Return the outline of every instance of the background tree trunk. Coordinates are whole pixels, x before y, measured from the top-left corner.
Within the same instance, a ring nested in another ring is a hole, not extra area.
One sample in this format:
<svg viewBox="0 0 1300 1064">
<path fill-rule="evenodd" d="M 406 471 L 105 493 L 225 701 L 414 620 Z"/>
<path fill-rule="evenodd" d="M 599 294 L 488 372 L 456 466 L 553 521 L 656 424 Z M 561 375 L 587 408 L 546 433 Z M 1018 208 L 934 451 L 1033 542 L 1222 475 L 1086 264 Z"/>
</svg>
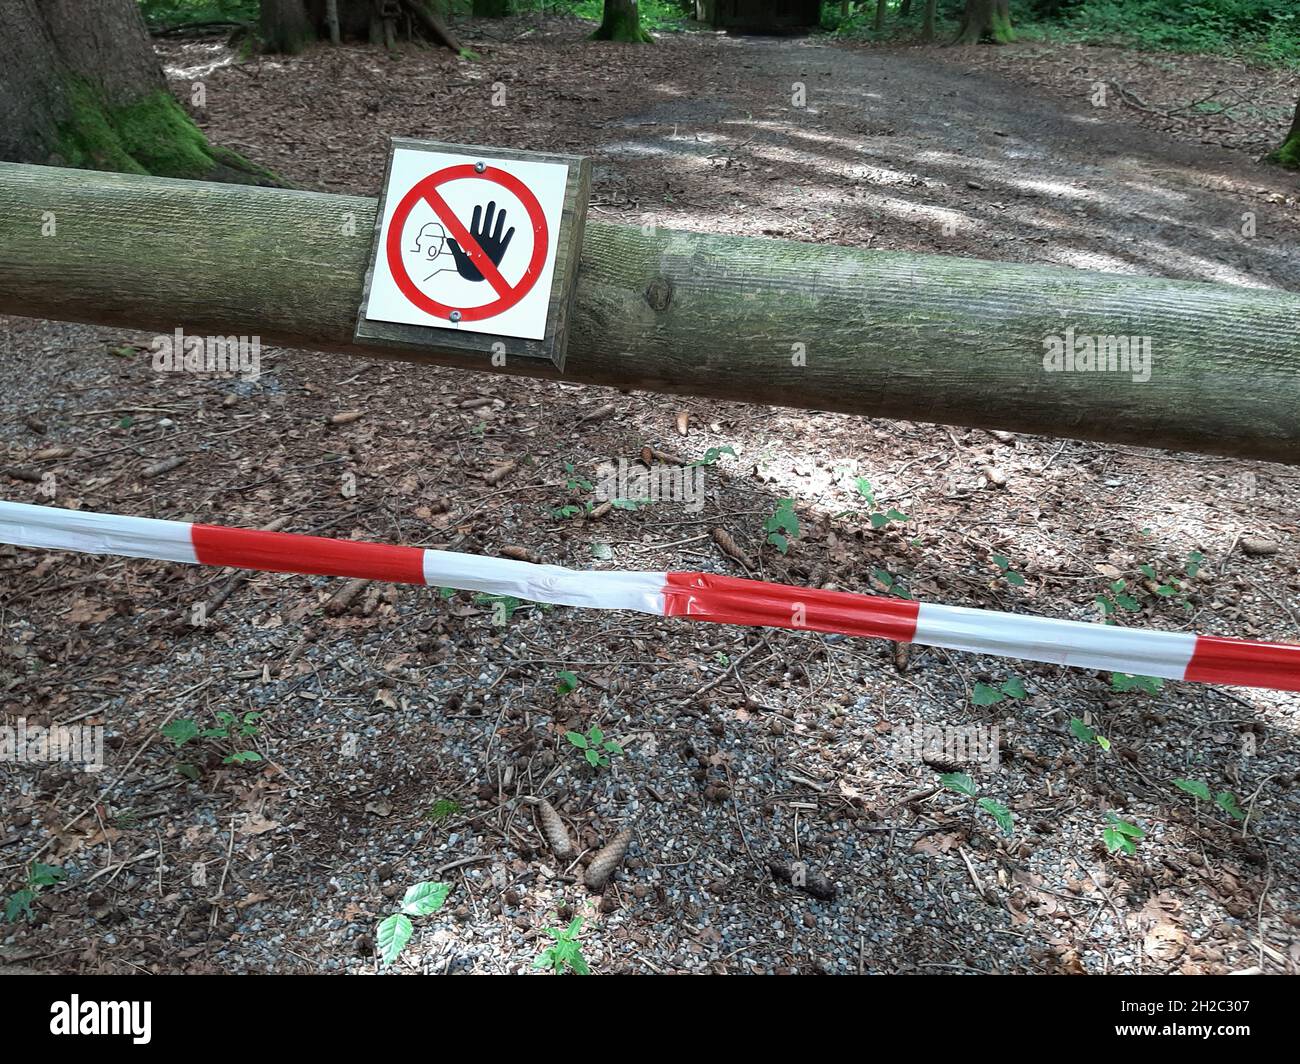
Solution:
<svg viewBox="0 0 1300 1064">
<path fill-rule="evenodd" d="M 136 0 L 0 0 L 0 159 L 203 179 L 275 184 L 274 176 L 227 150 L 212 146 L 169 92 Z"/>
<path fill-rule="evenodd" d="M 921 40 L 926 41 L 933 41 L 935 37 L 935 28 L 937 0 L 925 0 L 921 33 Z"/>
<path fill-rule="evenodd" d="M 507 16 L 513 13 L 511 0 L 473 0 L 472 11 L 475 17 L 499 18 Z"/>
<path fill-rule="evenodd" d="M 277 53 L 297 54 L 315 38 L 316 34 L 309 20 L 302 0 L 260 0 L 260 31 L 264 50 Z"/>
<path fill-rule="evenodd" d="M 987 40 L 994 43 L 1009 43 L 1014 39 L 1009 10 L 1009 0 L 967 0 L 961 24 L 954 44 L 976 44 Z"/>
<path fill-rule="evenodd" d="M 912 0 L 903 0 L 899 7 L 898 14 L 900 18 L 905 18 L 910 15 L 912 4 Z"/>
<path fill-rule="evenodd" d="M 878 33 L 882 31 L 884 26 L 887 8 L 888 0 L 877 0 L 873 22 L 873 30 Z"/>
<path fill-rule="evenodd" d="M 637 0 L 604 0 L 602 25 L 592 34 L 592 39 L 640 43 L 652 43 L 653 39 L 650 34 L 641 28 L 639 20 L 639 9 Z"/>
<path fill-rule="evenodd" d="M 260 17 L 263 46 L 266 51 L 296 54 L 315 38 L 335 40 L 335 23 L 331 21 L 331 7 L 335 11 L 338 40 L 359 41 L 391 47 L 396 43 L 396 17 L 409 18 L 425 37 L 454 51 L 461 52 L 461 44 L 442 19 L 431 0 L 333 0 L 260 0 Z"/>
<path fill-rule="evenodd" d="M 1300 169 L 1300 102 L 1298 102 L 1294 118 L 1289 133 L 1278 150 L 1269 156 L 1269 160 L 1290 168 Z"/>
</svg>

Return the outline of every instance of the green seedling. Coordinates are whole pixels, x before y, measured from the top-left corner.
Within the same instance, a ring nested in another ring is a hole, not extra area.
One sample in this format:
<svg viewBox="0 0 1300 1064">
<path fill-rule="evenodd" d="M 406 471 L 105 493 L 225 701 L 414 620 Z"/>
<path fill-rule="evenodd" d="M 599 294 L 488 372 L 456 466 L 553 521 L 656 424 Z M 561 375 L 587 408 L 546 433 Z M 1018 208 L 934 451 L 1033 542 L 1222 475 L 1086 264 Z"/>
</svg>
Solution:
<svg viewBox="0 0 1300 1064">
<path fill-rule="evenodd" d="M 878 530 L 893 522 L 907 522 L 910 516 L 892 507 L 883 511 L 878 511 L 874 490 L 869 480 L 862 477 L 854 477 L 855 489 L 865 502 L 868 509 L 866 515 L 872 528 Z M 863 511 L 855 509 L 847 509 L 836 514 L 837 517 L 862 515 Z"/>
<path fill-rule="evenodd" d="M 956 772 L 944 774 L 940 777 L 941 783 L 946 788 L 973 800 L 973 811 L 977 810 L 985 812 L 994 819 L 1005 834 L 1012 835 L 1014 828 L 1014 817 L 1006 806 L 991 798 L 980 796 L 972 778 L 966 773 Z"/>
<path fill-rule="evenodd" d="M 26 884 L 23 888 L 13 893 L 8 899 L 5 906 L 4 915 L 6 922 L 16 923 L 20 916 L 30 922 L 33 917 L 33 904 L 42 890 L 55 884 L 66 878 L 66 871 L 62 867 L 35 862 L 29 868 Z"/>
<path fill-rule="evenodd" d="M 1111 744 L 1108 738 L 1098 733 L 1080 718 L 1072 718 L 1070 722 L 1070 728 L 1075 737 L 1085 744 L 1090 744 L 1094 742 L 1105 751 L 1109 751 Z"/>
<path fill-rule="evenodd" d="M 554 927 L 546 927 L 545 931 L 555 942 L 535 958 L 532 966 L 537 969 L 550 968 L 556 975 L 570 972 L 580 975 L 590 975 L 590 969 L 581 952 L 581 945 L 578 939 L 583 922 L 582 917 L 575 917 L 566 929 L 562 931 Z"/>
<path fill-rule="evenodd" d="M 976 683 L 972 692 L 972 703 L 977 706 L 985 707 L 997 704 L 1008 698 L 1017 699 L 1023 699 L 1028 696 L 1022 680 L 1013 674 L 1000 685 L 995 687 L 984 683 Z"/>
<path fill-rule="evenodd" d="M 1122 850 L 1127 855 L 1132 856 L 1136 854 L 1136 840 L 1144 839 L 1144 831 L 1136 825 L 1121 819 L 1113 813 L 1107 813 L 1106 823 L 1103 827 L 1103 839 L 1109 854 Z"/>
<path fill-rule="evenodd" d="M 557 692 L 561 695 L 567 695 L 576 690 L 580 682 L 577 674 L 571 671 L 564 670 L 557 673 L 559 680 L 556 687 Z"/>
<path fill-rule="evenodd" d="M 1164 682 L 1163 678 L 1120 673 L 1112 673 L 1111 690 L 1118 692 L 1130 692 L 1135 691 L 1147 694 L 1157 694 L 1163 686 Z"/>
<path fill-rule="evenodd" d="M 180 719 L 170 722 L 160 730 L 178 749 L 194 739 L 211 739 L 226 744 L 239 740 L 256 738 L 260 732 L 260 719 L 263 713 L 251 711 L 239 715 L 226 711 L 218 711 L 216 715 L 217 726 L 202 728 L 192 719 Z M 262 755 L 254 750 L 243 749 L 227 752 L 222 759 L 222 764 L 254 764 L 263 761 Z M 174 765 L 174 770 L 192 780 L 198 781 L 199 773 L 197 767 L 189 763 L 181 762 Z"/>
<path fill-rule="evenodd" d="M 776 547 L 781 554 L 788 553 L 790 541 L 799 537 L 800 526 L 798 517 L 794 509 L 794 500 L 789 498 L 779 499 L 776 511 L 764 522 L 764 530 L 768 533 L 766 542 Z"/>
<path fill-rule="evenodd" d="M 735 457 L 736 453 L 732 447 L 728 445 L 718 447 L 712 447 L 707 449 L 703 457 L 687 464 L 687 468 L 692 468 L 700 466 L 711 466 L 717 463 L 721 456 L 725 454 Z"/>
<path fill-rule="evenodd" d="M 597 726 L 593 725 L 586 733 L 571 731 L 565 733 L 565 737 L 570 744 L 582 751 L 587 762 L 594 768 L 608 767 L 610 763 L 610 755 L 623 755 L 624 751 L 617 742 L 605 739 L 603 731 Z"/>
<path fill-rule="evenodd" d="M 1017 587 L 1024 587 L 1026 582 L 1024 577 L 1018 572 L 1011 569 L 1009 559 L 999 554 L 994 554 L 990 558 L 1008 584 Z"/>
<path fill-rule="evenodd" d="M 1236 798 L 1230 791 L 1222 790 L 1212 795 L 1208 786 L 1204 781 L 1178 778 L 1173 781 L 1179 789 L 1191 795 L 1199 801 L 1211 801 L 1235 820 L 1244 820 L 1246 815 L 1240 808 Z"/>
<path fill-rule="evenodd" d="M 420 917 L 430 915 L 442 908 L 451 890 L 451 884 L 438 882 L 420 882 L 408 889 L 403 898 L 399 912 L 392 914 L 378 925 L 376 938 L 383 965 L 388 966 L 394 963 L 409 942 L 413 932 L 411 917 Z"/>
</svg>

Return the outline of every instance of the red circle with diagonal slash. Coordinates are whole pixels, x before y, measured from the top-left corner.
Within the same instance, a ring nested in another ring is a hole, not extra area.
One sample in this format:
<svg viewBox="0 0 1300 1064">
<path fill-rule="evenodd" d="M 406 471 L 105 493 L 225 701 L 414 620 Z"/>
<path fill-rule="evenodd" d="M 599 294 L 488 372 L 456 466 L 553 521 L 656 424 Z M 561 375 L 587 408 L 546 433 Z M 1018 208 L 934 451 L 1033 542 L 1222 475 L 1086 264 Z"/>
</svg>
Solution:
<svg viewBox="0 0 1300 1064">
<path fill-rule="evenodd" d="M 431 174 L 414 185 L 400 201 L 391 218 L 386 243 L 386 254 L 390 272 L 399 289 L 413 305 L 431 315 L 449 320 L 453 311 L 460 311 L 460 321 L 478 321 L 495 316 L 514 306 L 533 288 L 545 264 L 548 247 L 548 231 L 545 216 L 535 195 L 517 177 L 498 168 L 489 166 L 479 173 L 473 164 L 457 164 Z M 531 224 L 534 238 L 532 257 L 519 283 L 511 287 L 436 189 L 444 183 L 465 178 L 481 179 L 500 185 L 515 195 L 524 206 Z M 413 208 L 421 200 L 427 201 L 435 214 L 497 294 L 497 300 L 475 307 L 451 307 L 433 300 L 418 288 L 409 275 L 402 260 L 402 232 Z"/>
</svg>

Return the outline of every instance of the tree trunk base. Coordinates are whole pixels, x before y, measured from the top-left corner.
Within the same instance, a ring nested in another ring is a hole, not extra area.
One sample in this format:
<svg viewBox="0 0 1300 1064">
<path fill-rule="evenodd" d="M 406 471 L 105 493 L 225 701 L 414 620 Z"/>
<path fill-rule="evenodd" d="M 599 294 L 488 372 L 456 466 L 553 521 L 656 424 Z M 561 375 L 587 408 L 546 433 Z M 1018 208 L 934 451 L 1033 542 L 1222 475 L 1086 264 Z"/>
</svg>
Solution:
<svg viewBox="0 0 1300 1064">
<path fill-rule="evenodd" d="M 1287 168 L 1300 169 L 1300 132 L 1296 132 L 1289 137 L 1278 150 L 1268 156 L 1267 160 Z"/>
<path fill-rule="evenodd" d="M 987 22 L 980 20 L 964 19 L 956 37 L 952 43 L 956 45 L 971 45 L 983 43 L 1006 44 L 1014 42 L 1015 36 L 1009 17 L 993 12 Z"/>
<path fill-rule="evenodd" d="M 69 85 L 70 117 L 60 125 L 55 150 L 59 163 L 77 168 L 251 184 L 273 187 L 281 185 L 276 176 L 232 151 L 211 144 L 169 92 L 157 91 L 128 106 L 110 107 L 84 82 Z"/>
<path fill-rule="evenodd" d="M 629 43 L 653 43 L 653 37 L 640 27 L 638 18 L 625 16 L 621 13 L 607 13 L 600 26 L 591 35 L 590 40 L 602 40 Z"/>
</svg>

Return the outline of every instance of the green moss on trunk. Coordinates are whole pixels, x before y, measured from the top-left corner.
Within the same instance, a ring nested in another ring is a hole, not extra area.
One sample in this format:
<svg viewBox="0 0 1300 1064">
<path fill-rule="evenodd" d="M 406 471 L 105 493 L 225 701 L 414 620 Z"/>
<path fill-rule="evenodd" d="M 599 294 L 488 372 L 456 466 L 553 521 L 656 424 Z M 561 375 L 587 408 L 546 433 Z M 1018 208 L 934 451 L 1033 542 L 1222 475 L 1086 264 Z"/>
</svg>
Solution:
<svg viewBox="0 0 1300 1064">
<path fill-rule="evenodd" d="M 1300 130 L 1290 136 L 1279 149 L 1268 157 L 1269 161 L 1277 163 L 1287 168 L 1300 169 Z"/>
<path fill-rule="evenodd" d="M 68 85 L 69 117 L 59 126 L 56 153 L 70 167 L 196 179 L 237 181 L 274 186 L 279 183 L 273 174 L 226 149 L 213 146 L 171 95 L 162 89 L 128 105 L 116 107 L 107 106 L 100 95 L 85 81 L 73 81 Z"/>
<path fill-rule="evenodd" d="M 996 43 L 1002 44 L 1011 43 L 1016 39 L 1009 15 L 1002 14 L 995 10 L 992 17 L 989 33 L 990 38 Z"/>
<path fill-rule="evenodd" d="M 639 22 L 639 11 L 634 2 L 630 10 L 622 9 L 606 2 L 601 25 L 590 37 L 594 40 L 605 40 L 632 43 L 653 43 L 653 37 L 641 28 Z"/>
</svg>

